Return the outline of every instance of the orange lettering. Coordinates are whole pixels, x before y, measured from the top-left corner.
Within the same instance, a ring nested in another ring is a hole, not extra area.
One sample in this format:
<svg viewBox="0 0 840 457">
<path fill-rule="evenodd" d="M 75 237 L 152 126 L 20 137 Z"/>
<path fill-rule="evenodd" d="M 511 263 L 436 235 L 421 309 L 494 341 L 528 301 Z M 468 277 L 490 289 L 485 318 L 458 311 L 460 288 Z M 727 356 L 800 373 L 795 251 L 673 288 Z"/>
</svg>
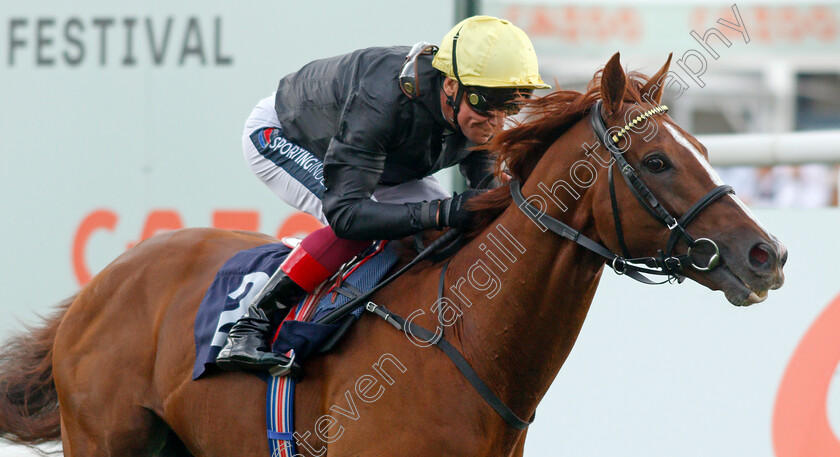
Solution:
<svg viewBox="0 0 840 457">
<path fill-rule="evenodd" d="M 831 42 L 837 37 L 837 21 L 833 14 L 832 10 L 823 6 L 812 8 L 812 17 L 811 21 L 815 36 L 823 42 Z"/>
<path fill-rule="evenodd" d="M 555 32 L 555 28 L 550 17 L 550 14 L 547 7 L 541 6 L 536 6 L 533 10 L 533 20 L 531 24 L 529 33 L 531 36 L 538 37 L 552 36 Z"/>
<path fill-rule="evenodd" d="M 838 295 L 820 315 L 807 332 L 796 349 L 787 367 L 778 392 L 773 417 L 773 442 L 777 457 L 822 456 L 840 456 L 840 443 L 831 428 L 827 414 L 828 390 L 840 358 L 840 332 L 836 331 L 840 323 L 840 295 Z"/>
<path fill-rule="evenodd" d="M 92 276 L 86 263 L 85 256 L 87 244 L 93 232 L 102 229 L 110 231 L 114 231 L 118 218 L 114 212 L 103 209 L 94 211 L 84 218 L 76 232 L 73 243 L 72 252 L 72 257 L 73 267 L 77 282 L 82 286 L 91 280 Z"/>
<path fill-rule="evenodd" d="M 256 211 L 242 210 L 215 210 L 212 216 L 212 223 L 213 227 L 221 229 L 230 230 L 258 231 L 259 227 L 259 213 Z"/>
</svg>

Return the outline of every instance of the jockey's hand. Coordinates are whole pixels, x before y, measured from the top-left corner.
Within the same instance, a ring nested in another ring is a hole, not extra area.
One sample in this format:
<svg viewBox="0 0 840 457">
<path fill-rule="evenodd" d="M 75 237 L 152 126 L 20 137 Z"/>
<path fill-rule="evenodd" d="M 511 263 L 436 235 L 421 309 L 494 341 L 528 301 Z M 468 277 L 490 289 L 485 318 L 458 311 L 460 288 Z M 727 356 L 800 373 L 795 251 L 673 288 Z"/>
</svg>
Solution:
<svg viewBox="0 0 840 457">
<path fill-rule="evenodd" d="M 472 228 L 472 212 L 464 208 L 465 203 L 470 199 L 487 191 L 485 190 L 469 189 L 460 194 L 456 194 L 452 197 L 441 201 L 439 208 L 439 225 L 442 227 L 450 227 L 460 229 L 468 229 Z"/>
</svg>

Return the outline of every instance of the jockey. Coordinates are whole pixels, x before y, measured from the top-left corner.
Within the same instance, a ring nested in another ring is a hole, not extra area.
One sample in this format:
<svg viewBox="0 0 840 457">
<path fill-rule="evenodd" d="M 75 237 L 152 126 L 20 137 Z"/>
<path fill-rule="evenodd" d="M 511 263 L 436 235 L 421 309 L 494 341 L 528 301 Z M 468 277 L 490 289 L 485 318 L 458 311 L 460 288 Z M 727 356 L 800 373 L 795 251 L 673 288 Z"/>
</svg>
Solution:
<svg viewBox="0 0 840 457">
<path fill-rule="evenodd" d="M 492 174 L 493 157 L 474 147 L 486 143 L 506 115 L 517 112 L 516 97 L 529 95 L 534 89 L 549 88 L 540 78 L 536 54 L 526 33 L 506 20 L 478 15 L 460 22 L 445 35 L 439 49 L 424 42 L 414 46 L 370 48 L 310 63 L 282 79 L 275 94 L 259 102 L 244 125 L 243 150 L 252 170 L 281 200 L 329 225 L 310 234 L 295 248 L 254 299 L 244 316 L 235 323 L 215 363 L 224 370 L 266 370 L 289 361 L 271 352 L 266 338 L 273 324 L 306 292 L 311 292 L 375 239 L 399 239 L 427 229 L 469 228 L 471 217 L 463 204 L 472 196 L 499 185 Z M 458 163 L 470 189 L 451 197 L 431 174 Z"/>
</svg>

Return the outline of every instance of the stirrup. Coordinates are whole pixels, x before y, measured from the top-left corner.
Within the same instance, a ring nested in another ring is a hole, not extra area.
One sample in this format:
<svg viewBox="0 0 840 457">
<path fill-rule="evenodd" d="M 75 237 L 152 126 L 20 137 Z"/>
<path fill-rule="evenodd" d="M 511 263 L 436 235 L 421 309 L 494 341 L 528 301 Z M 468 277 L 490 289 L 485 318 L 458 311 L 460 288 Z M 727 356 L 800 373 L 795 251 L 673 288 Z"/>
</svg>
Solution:
<svg viewBox="0 0 840 457">
<path fill-rule="evenodd" d="M 284 364 L 280 364 L 269 369 L 269 375 L 276 377 L 288 376 L 293 379 L 299 379 L 302 375 L 302 367 L 295 363 L 296 355 L 293 349 L 291 352 L 291 357 L 288 358 L 288 362 Z"/>
</svg>

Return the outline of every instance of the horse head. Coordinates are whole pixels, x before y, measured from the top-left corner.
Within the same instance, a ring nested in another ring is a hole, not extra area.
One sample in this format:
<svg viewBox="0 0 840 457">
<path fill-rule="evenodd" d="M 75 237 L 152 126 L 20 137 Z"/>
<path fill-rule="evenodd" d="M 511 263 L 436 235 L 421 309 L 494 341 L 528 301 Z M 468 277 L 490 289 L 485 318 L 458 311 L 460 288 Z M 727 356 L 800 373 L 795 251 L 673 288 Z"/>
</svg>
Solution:
<svg viewBox="0 0 840 457">
<path fill-rule="evenodd" d="M 768 290 L 780 288 L 784 280 L 783 267 L 787 258 L 787 249 L 757 221 L 750 211 L 721 179 L 709 163 L 707 150 L 696 138 L 679 127 L 667 114 L 667 107 L 660 105 L 671 56 L 658 72 L 639 88 L 640 82 L 629 79 L 621 67 L 617 52 L 604 68 L 600 82 L 601 113 L 606 133 L 598 136 L 600 143 L 616 150 L 612 174 L 625 178 L 601 180 L 591 190 L 596 193 L 593 210 L 601 241 L 608 247 L 627 256 L 661 258 L 682 259 L 678 273 L 714 290 L 721 290 L 732 304 L 741 306 L 762 302 L 767 296 Z"/>
<path fill-rule="evenodd" d="M 525 102 L 526 121 L 496 135 L 489 147 L 499 153 L 498 170 L 507 169 L 515 179 L 510 189 L 516 206 L 537 202 L 529 211 L 532 221 L 537 213 L 561 218 L 566 228 L 552 230 L 606 258 L 607 265 L 638 280 L 651 282 L 643 275 L 653 273 L 680 280 L 687 277 L 714 290 L 721 290 L 732 304 L 743 306 L 764 301 L 769 290 L 780 288 L 784 280 L 783 267 L 787 258 L 787 248 L 765 229 L 710 166 L 705 146 L 669 118 L 667 106 L 660 105 L 671 57 L 653 77 L 623 72 L 617 52 L 590 84 L 586 92 L 560 91 Z M 500 189 L 479 200 L 474 209 L 499 207 L 505 197 Z M 579 237 L 568 235 L 576 232 L 593 242 L 586 246 Z M 518 180 L 525 182 L 520 194 Z M 494 215 L 490 212 L 479 225 Z"/>
</svg>

